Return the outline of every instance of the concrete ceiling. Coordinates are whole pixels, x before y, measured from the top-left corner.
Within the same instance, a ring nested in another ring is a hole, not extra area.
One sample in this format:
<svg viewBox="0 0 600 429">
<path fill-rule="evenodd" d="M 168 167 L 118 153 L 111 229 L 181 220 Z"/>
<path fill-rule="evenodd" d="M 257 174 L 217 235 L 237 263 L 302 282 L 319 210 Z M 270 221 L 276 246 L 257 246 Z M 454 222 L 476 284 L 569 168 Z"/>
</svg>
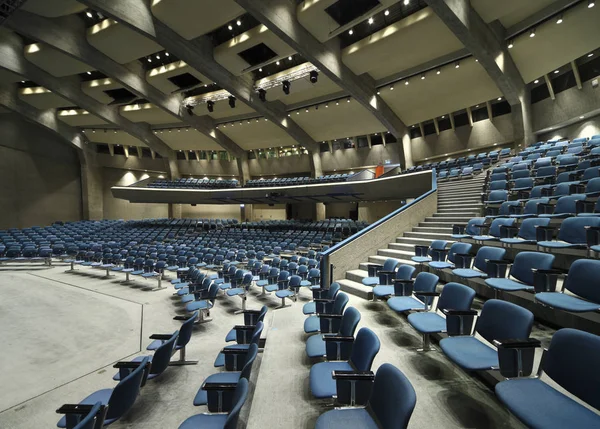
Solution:
<svg viewBox="0 0 600 429">
<path fill-rule="evenodd" d="M 108 123 L 96 116 L 84 110 L 80 109 L 72 109 L 70 110 L 63 110 L 58 113 L 58 118 L 63 121 L 69 125 L 79 127 L 94 126 L 105 125 Z"/>
<path fill-rule="evenodd" d="M 367 75 L 366 79 L 385 80 L 462 49 L 464 47 L 430 8 L 426 8 L 343 49 L 341 53 L 343 62 L 357 75 Z M 472 59 L 466 59 L 457 70 L 452 64 L 445 67 L 440 75 L 428 72 L 425 81 L 412 76 L 409 87 L 397 82 L 392 92 L 388 86 L 381 89 L 381 96 L 405 124 L 414 124 L 496 98 L 501 94 L 482 67 Z M 566 12 L 561 26 L 552 21 L 539 25 L 534 39 L 527 34 L 519 36 L 510 52 L 524 80 L 530 82 L 600 47 L 600 7 L 589 9 L 583 4 Z M 292 81 L 291 95 L 285 95 L 279 85 L 267 91 L 267 102 L 282 102 L 281 107 L 321 102 L 319 110 L 292 112 L 293 119 L 317 142 L 387 131 L 384 126 L 354 100 L 350 104 L 343 100 L 338 107 L 331 101 L 325 110 L 325 100 L 340 96 L 341 88 L 321 73 L 318 82 L 314 85 L 306 78 Z M 149 0 L 155 16 L 188 41 L 194 39 L 232 22 L 246 12 L 233 0 Z M 215 103 L 214 112 L 209 113 L 204 103 L 196 107 L 195 115 L 208 115 L 218 123 L 236 120 L 236 125 L 218 128 L 245 150 L 296 144 L 283 129 L 263 120 L 239 126 L 240 118 L 259 115 L 238 99 L 233 110 L 225 99 Z M 87 39 L 91 45 L 121 64 L 136 62 L 139 58 L 164 50 L 161 46 L 113 19 L 106 19 L 87 30 Z M 213 53 L 216 61 L 251 85 L 250 65 L 239 56 L 239 52 L 261 43 L 267 44 L 281 59 L 296 53 L 265 26 L 260 25 L 216 47 Z M 513 26 L 552 4 L 553 0 L 471 0 L 473 7 L 486 22 L 499 21 L 505 27 Z M 62 53 L 43 43 L 36 43 L 25 48 L 26 59 L 56 77 L 64 78 L 93 70 L 90 66 Z M 319 41 L 328 41 L 339 27 L 324 10 L 336 0 L 306 0 L 298 5 L 298 19 Z M 192 74 L 205 85 L 213 82 L 181 61 L 146 71 L 145 79 L 165 94 L 173 94 L 180 89 L 168 79 L 184 73 Z M 85 6 L 73 0 L 29 0 L 22 8 L 48 18 L 58 18 L 86 10 Z M 178 124 L 177 119 L 152 104 L 145 104 L 139 107 L 129 106 L 121 108 L 122 115 L 135 122 L 147 122 L 151 125 Z M 174 149 L 220 150 L 212 140 L 195 131 L 164 133 L 164 139 Z M 72 103 L 42 88 L 20 89 L 19 97 L 39 109 L 73 107 Z M 82 83 L 82 91 L 106 105 L 114 100 L 103 91 L 122 88 L 121 84 L 109 78 Z M 103 125 L 103 121 L 94 115 L 74 109 L 74 114 L 62 113 L 60 119 L 71 125 L 80 127 Z M 0 83 L 14 83 L 25 79 L 0 69 Z M 133 139 L 121 131 L 110 138 Z M 383 9 L 398 0 L 380 0 Z M 262 86 L 263 81 L 251 82 L 254 87 Z M 273 75 L 266 79 L 279 79 L 281 75 Z M 124 139 L 120 144 L 133 144 Z M 290 74 L 290 68 L 280 74 Z"/>
</svg>

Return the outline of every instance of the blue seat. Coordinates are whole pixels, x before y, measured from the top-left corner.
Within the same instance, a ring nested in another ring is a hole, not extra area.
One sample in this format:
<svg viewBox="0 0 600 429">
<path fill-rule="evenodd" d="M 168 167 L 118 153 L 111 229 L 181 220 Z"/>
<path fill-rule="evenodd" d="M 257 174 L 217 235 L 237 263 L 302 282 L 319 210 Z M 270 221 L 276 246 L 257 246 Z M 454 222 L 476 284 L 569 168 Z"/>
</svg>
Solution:
<svg viewBox="0 0 600 429">
<path fill-rule="evenodd" d="M 340 285 L 336 282 L 331 284 L 329 289 L 323 292 L 317 290 L 313 291 L 313 298 L 319 298 L 331 300 L 334 300 L 336 296 L 340 289 Z M 303 314 L 308 315 L 317 313 L 316 308 L 317 306 L 315 301 L 306 303 L 303 307 Z"/>
<path fill-rule="evenodd" d="M 470 238 L 476 241 L 482 242 L 489 241 L 495 241 L 501 239 L 501 226 L 512 226 L 515 222 L 515 218 L 495 218 L 489 227 L 489 234 L 485 235 L 476 235 Z M 487 227 L 483 225 L 479 227 L 480 230 Z"/>
<path fill-rule="evenodd" d="M 415 266 L 404 264 L 398 267 L 395 278 L 397 280 L 407 280 L 411 279 L 416 270 Z M 377 285 L 373 289 L 374 300 L 387 296 L 394 295 L 394 285 Z"/>
<path fill-rule="evenodd" d="M 462 243 L 453 243 L 450 248 L 447 252 L 447 256 L 446 261 L 442 260 L 429 262 L 428 266 L 433 269 L 437 269 L 440 270 L 448 268 L 454 268 L 457 254 L 465 254 L 471 252 L 472 245 L 468 243 Z"/>
<path fill-rule="evenodd" d="M 200 315 L 202 320 L 203 315 L 212 309 L 214 305 L 219 289 L 218 285 L 213 282 L 210 286 L 208 290 L 203 293 L 201 292 L 194 294 L 195 300 L 186 304 L 186 311 L 190 312 L 194 312 L 200 309 Z"/>
<path fill-rule="evenodd" d="M 446 332 L 447 325 L 446 319 L 438 313 L 447 309 L 458 310 L 470 310 L 475 294 L 473 289 L 459 283 L 450 282 L 444 286 L 441 293 L 435 310 L 428 312 L 416 312 L 408 315 L 407 320 L 417 331 L 423 335 L 423 350 L 430 350 L 430 334 Z"/>
<path fill-rule="evenodd" d="M 259 345 L 260 337 L 264 328 L 264 325 L 262 321 L 258 321 L 250 332 L 251 327 L 239 327 L 241 335 L 239 337 L 242 341 L 232 345 L 225 346 L 224 350 L 225 349 L 230 350 L 238 350 L 247 351 L 251 344 Z M 221 367 L 225 366 L 225 354 L 221 352 L 217 355 L 214 363 L 214 367 Z"/>
<path fill-rule="evenodd" d="M 556 240 L 550 241 L 540 241 L 537 243 L 538 247 L 543 248 L 555 249 L 566 248 L 579 248 L 584 249 L 587 245 L 587 238 L 586 227 L 590 227 L 595 228 L 600 226 L 600 217 L 575 217 L 565 219 L 560 226 L 559 232 Z"/>
<path fill-rule="evenodd" d="M 576 313 L 589 312 L 600 310 L 600 278 L 598 275 L 600 268 L 600 261 L 596 260 L 580 259 L 573 262 L 570 268 L 567 276 L 563 283 L 561 292 L 552 292 L 552 291 L 536 293 L 535 298 L 536 302 L 548 307 Z M 565 290 L 570 291 L 573 295 L 564 294 Z"/>
<path fill-rule="evenodd" d="M 331 314 L 336 315 L 342 315 L 343 312 L 349 300 L 348 294 L 342 293 L 338 293 L 335 298 L 332 308 Z M 313 315 L 304 320 L 304 333 L 315 333 L 321 331 L 321 323 L 319 315 Z"/>
<path fill-rule="evenodd" d="M 426 272 L 420 272 L 414 280 L 412 294 L 408 296 L 395 296 L 387 300 L 388 307 L 397 312 L 404 312 L 413 310 L 426 311 L 428 307 L 433 301 L 432 297 L 428 296 L 420 295 L 419 292 L 431 293 L 435 291 L 435 288 L 439 280 L 438 276 L 434 274 Z"/>
<path fill-rule="evenodd" d="M 287 284 L 289 280 L 289 272 L 284 270 L 279 272 L 278 276 L 275 283 L 270 284 L 264 287 L 265 291 L 270 292 L 275 292 L 281 289 L 287 288 Z"/>
<path fill-rule="evenodd" d="M 244 326 L 255 326 L 259 321 L 263 321 L 268 309 L 264 304 L 260 310 L 246 310 L 242 312 L 244 315 Z M 232 328 L 226 336 L 225 341 L 228 342 L 236 341 L 237 337 L 237 332 L 235 328 Z"/>
<path fill-rule="evenodd" d="M 253 274 L 246 272 L 243 277 L 240 283 L 236 285 L 237 287 L 226 290 L 226 294 L 231 297 L 234 296 L 239 296 L 242 301 L 242 312 L 246 309 L 247 293 L 253 281 Z"/>
<path fill-rule="evenodd" d="M 349 337 L 354 336 L 356 328 L 361 318 L 359 311 L 352 307 L 348 307 L 342 316 L 339 330 L 332 335 L 337 335 L 345 337 Z M 332 336 L 327 334 L 317 334 L 319 335 L 314 335 L 308 338 L 306 342 L 306 355 L 311 358 L 321 357 L 326 355 L 326 341 L 324 340 L 324 336 Z"/>
<path fill-rule="evenodd" d="M 489 278 L 484 281 L 486 285 L 497 291 L 511 291 L 534 290 L 534 270 L 551 270 L 556 256 L 547 253 L 533 252 L 526 251 L 517 253 L 508 275 L 514 279 L 506 278 Z"/>
<path fill-rule="evenodd" d="M 103 405 L 108 405 L 107 413 L 105 418 L 104 425 L 108 425 L 120 419 L 133 405 L 138 395 L 146 372 L 149 364 L 149 357 L 143 357 L 137 366 L 112 389 L 103 389 L 93 393 L 81 401 L 80 404 L 90 405 L 94 405 L 99 402 Z M 56 425 L 60 428 L 67 428 L 67 419 L 63 416 Z"/>
<path fill-rule="evenodd" d="M 502 381 L 495 386 L 496 395 L 516 417 L 529 427 L 535 429 L 594 428 L 600 427 L 600 416 L 538 378 L 521 378 Z M 553 335 L 549 348 L 544 353 L 540 369 L 564 390 L 597 410 L 600 409 L 600 397 L 597 390 L 600 385 L 600 373 L 597 368 L 600 357 L 600 337 L 589 333 L 573 329 L 561 329 Z"/>
<path fill-rule="evenodd" d="M 393 274 L 387 274 L 393 272 L 399 264 L 398 260 L 392 258 L 388 258 L 384 263 L 380 270 L 380 271 L 385 272 L 387 276 L 391 276 Z M 379 284 L 381 280 L 379 275 L 373 276 L 362 279 L 362 284 L 366 286 L 371 286 L 373 287 Z M 382 284 L 387 284 L 386 282 Z M 379 273 L 377 270 L 377 274 Z"/>
<path fill-rule="evenodd" d="M 169 365 L 171 357 L 175 350 L 176 342 L 180 331 L 175 331 L 168 340 L 165 340 L 159 347 L 155 349 L 154 355 L 150 356 L 139 356 L 133 359 L 132 362 L 140 362 L 147 358 L 148 358 L 151 364 L 147 378 L 150 380 L 160 376 L 166 369 Z M 120 371 L 113 376 L 113 380 L 118 381 L 128 374 Z"/>
<path fill-rule="evenodd" d="M 422 263 L 428 262 L 433 260 L 438 261 L 440 260 L 447 245 L 447 241 L 443 240 L 433 240 L 429 246 L 415 246 L 415 256 L 411 258 L 413 262 Z"/>
<path fill-rule="evenodd" d="M 369 371 L 375 357 L 379 351 L 380 347 L 380 342 L 376 334 L 368 328 L 360 328 L 353 345 L 349 361 L 321 362 L 312 366 L 310 370 L 309 381 L 311 393 L 317 398 L 330 398 L 336 395 L 336 383 L 332 376 L 332 371 Z"/>
<path fill-rule="evenodd" d="M 510 217 L 520 219 L 522 218 L 537 217 L 538 213 L 538 205 L 543 204 L 549 204 L 549 198 L 543 198 L 533 198 L 527 201 L 523 207 L 519 206 L 514 206 L 511 210 Z"/>
<path fill-rule="evenodd" d="M 461 261 L 465 268 L 457 268 L 452 271 L 453 274 L 462 278 L 484 278 L 488 276 L 487 260 L 499 260 L 503 259 L 506 253 L 506 249 L 495 247 L 484 246 L 480 248 L 475 256 L 472 268 L 471 265 L 472 256 L 469 255 L 459 256 L 464 261 Z"/>
<path fill-rule="evenodd" d="M 286 298 L 291 298 L 296 300 L 299 288 L 301 287 L 302 279 L 299 275 L 294 275 L 289 277 L 289 281 L 282 284 L 281 288 L 277 291 L 276 291 L 275 295 L 282 300 L 282 305 L 278 308 L 282 308 L 286 306 L 285 301 Z"/>
<path fill-rule="evenodd" d="M 508 199 L 508 191 L 504 190 L 496 190 L 498 191 L 493 191 L 489 193 L 488 198 L 485 202 L 486 205 L 499 205 L 501 204 Z"/>
<path fill-rule="evenodd" d="M 484 338 L 488 343 L 492 344 L 494 340 L 510 339 L 519 340 L 527 340 L 531 332 L 534 317 L 530 311 L 512 303 L 491 299 L 485 303 L 477 320 L 475 328 L 475 332 Z M 472 335 L 468 336 L 454 336 L 442 339 L 439 344 L 448 358 L 466 370 L 474 371 L 495 369 L 499 367 L 498 352 Z"/>
<path fill-rule="evenodd" d="M 469 220 L 466 226 L 458 225 L 453 225 L 453 232 L 451 236 L 453 239 L 457 239 L 459 240 L 465 238 L 469 238 L 474 235 L 477 235 L 479 231 L 478 229 L 478 225 L 483 225 L 485 218 L 481 217 L 473 218 Z"/>
<path fill-rule="evenodd" d="M 248 392 L 248 381 L 245 379 L 240 379 L 236 387 L 233 398 L 233 408 L 226 414 L 222 413 L 208 414 L 200 414 L 187 418 L 179 427 L 179 429 L 196 429 L 200 428 L 213 429 L 236 429 L 240 412 L 247 398 Z"/>
<path fill-rule="evenodd" d="M 206 389 L 207 385 L 214 384 L 237 384 L 242 379 L 249 380 L 253 364 L 258 353 L 258 344 L 251 344 L 245 354 L 244 362 L 241 371 L 226 371 L 210 375 L 210 376 L 206 378 L 197 393 L 193 401 L 194 406 L 208 405 L 208 392 Z"/>
<path fill-rule="evenodd" d="M 315 429 L 351 429 L 406 428 L 416 404 L 416 394 L 410 382 L 402 372 L 391 364 L 386 363 L 380 366 L 376 374 L 370 399 L 366 408 L 353 408 L 337 409 L 329 411 L 320 416 L 316 422 Z"/>
<path fill-rule="evenodd" d="M 576 206 L 577 201 L 583 200 L 587 199 L 585 194 L 572 194 L 574 195 L 563 196 L 558 199 L 554 209 L 553 213 L 545 213 L 539 214 L 540 217 L 561 218 L 566 218 L 571 216 L 575 216 L 577 211 Z"/>
<path fill-rule="evenodd" d="M 536 230 L 537 226 L 546 227 L 550 224 L 550 218 L 530 218 L 523 220 L 516 236 L 500 239 L 501 243 L 511 246 L 519 244 L 536 244 L 537 234 Z M 514 232 L 515 228 L 508 232 Z"/>
</svg>

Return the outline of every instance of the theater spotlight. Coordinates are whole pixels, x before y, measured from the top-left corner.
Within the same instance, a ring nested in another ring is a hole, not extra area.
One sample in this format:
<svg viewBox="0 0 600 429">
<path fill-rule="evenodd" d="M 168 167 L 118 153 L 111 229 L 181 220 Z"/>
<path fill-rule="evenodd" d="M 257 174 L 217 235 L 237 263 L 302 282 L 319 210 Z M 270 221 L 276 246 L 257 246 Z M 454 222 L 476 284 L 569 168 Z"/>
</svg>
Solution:
<svg viewBox="0 0 600 429">
<path fill-rule="evenodd" d="M 208 111 L 212 113 L 214 110 L 214 102 L 210 100 L 208 101 L 207 102 L 207 107 Z"/>
<path fill-rule="evenodd" d="M 266 90 L 265 90 L 261 88 L 257 90 L 259 91 L 258 92 L 259 98 L 262 102 L 266 102 Z"/>
<path fill-rule="evenodd" d="M 229 106 L 232 108 L 235 108 L 236 106 L 236 98 L 233 96 L 229 96 L 228 98 L 229 102 Z"/>
<path fill-rule="evenodd" d="M 310 82 L 314 84 L 317 83 L 318 79 L 318 72 L 315 70 L 314 70 L 310 72 Z"/>
<path fill-rule="evenodd" d="M 289 95 L 290 93 L 290 89 L 291 85 L 290 81 L 286 80 L 282 83 L 283 86 L 283 90 L 286 95 Z"/>
</svg>

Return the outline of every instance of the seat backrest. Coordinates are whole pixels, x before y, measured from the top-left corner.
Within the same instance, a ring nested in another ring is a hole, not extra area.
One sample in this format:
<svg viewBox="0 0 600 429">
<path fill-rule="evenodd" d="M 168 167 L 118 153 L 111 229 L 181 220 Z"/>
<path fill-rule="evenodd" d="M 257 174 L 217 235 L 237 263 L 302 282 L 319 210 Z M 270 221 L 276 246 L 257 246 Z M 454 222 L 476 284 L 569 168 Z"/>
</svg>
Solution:
<svg viewBox="0 0 600 429">
<path fill-rule="evenodd" d="M 223 428 L 226 429 L 236 429 L 237 427 L 240 412 L 247 398 L 248 392 L 248 381 L 245 379 L 240 379 L 237 384 L 232 401 L 233 406 L 226 419 Z"/>
<path fill-rule="evenodd" d="M 534 183 L 532 178 L 528 177 L 524 178 L 522 178 L 516 179 L 514 183 L 514 187 L 518 189 L 527 188 L 532 188 Z"/>
<path fill-rule="evenodd" d="M 600 177 L 596 177 L 590 179 L 586 186 L 586 193 L 599 192 L 600 192 Z"/>
<path fill-rule="evenodd" d="M 500 247 L 482 246 L 478 251 L 475 258 L 473 266 L 481 271 L 486 272 L 487 264 L 486 260 L 500 260 L 504 258 L 507 249 L 499 248 Z"/>
<path fill-rule="evenodd" d="M 244 378 L 244 379 L 248 380 L 251 372 L 252 366 L 255 360 L 258 353 L 258 344 L 250 344 L 246 356 L 244 365 L 240 374 L 240 378 Z"/>
<path fill-rule="evenodd" d="M 544 372 L 563 388 L 583 401 L 600 410 L 600 395 L 598 395 L 598 385 L 600 385 L 600 371 L 596 371 L 600 357 L 600 336 L 574 329 L 566 328 L 557 331 L 553 336 L 549 347 L 542 362 Z"/>
<path fill-rule="evenodd" d="M 548 198 L 533 198 L 528 201 L 525 205 L 523 212 L 525 214 L 533 214 L 537 215 L 538 211 L 538 204 L 546 204 L 550 201 L 549 200 Z"/>
<path fill-rule="evenodd" d="M 161 374 L 169 365 L 170 359 L 173 353 L 179 332 L 180 331 L 175 331 L 169 340 L 163 343 L 155 352 L 152 359 L 152 363 L 150 373 L 153 374 Z"/>
<path fill-rule="evenodd" d="M 422 301 L 430 305 L 433 300 L 433 297 L 425 297 L 417 293 L 420 292 L 434 292 L 439 279 L 437 275 L 427 272 L 420 272 L 416 277 L 414 283 L 413 290 L 417 298 Z"/>
<path fill-rule="evenodd" d="M 396 272 L 396 279 L 403 280 L 407 280 L 411 279 L 416 269 L 415 267 L 411 265 L 404 264 L 399 266 L 397 271 Z"/>
<path fill-rule="evenodd" d="M 379 351 L 380 347 L 380 341 L 375 333 L 368 328 L 361 328 L 358 333 L 352 348 L 351 355 L 349 361 L 357 371 L 369 371 L 375 357 Z"/>
<path fill-rule="evenodd" d="M 456 254 L 467 254 L 471 251 L 472 245 L 468 243 L 463 243 L 457 242 L 452 244 L 449 250 L 447 260 L 455 264 L 455 258 Z"/>
<path fill-rule="evenodd" d="M 392 258 L 388 258 L 384 263 L 382 270 L 385 271 L 394 271 L 397 265 L 399 264 L 398 260 Z"/>
<path fill-rule="evenodd" d="M 71 427 L 67 421 L 67 429 L 94 429 L 96 425 L 97 421 L 98 413 L 102 406 L 102 402 L 96 402 L 93 406 L 89 413 L 81 419 L 81 421 L 74 426 Z"/>
<path fill-rule="evenodd" d="M 260 337 L 264 328 L 264 324 L 263 321 L 258 321 L 255 326 L 251 340 L 250 344 L 254 344 L 258 345 L 259 343 Z"/>
<path fill-rule="evenodd" d="M 338 332 L 339 336 L 345 336 L 349 337 L 354 335 L 356 328 L 361 318 L 360 312 L 353 307 L 348 307 L 343 314 Z"/>
<path fill-rule="evenodd" d="M 550 222 L 550 218 L 531 218 L 527 219 L 524 219 L 522 223 L 517 236 L 525 240 L 536 240 L 537 236 L 536 230 L 536 226 L 548 226 Z"/>
<path fill-rule="evenodd" d="M 534 275 L 532 269 L 536 269 L 547 270 L 551 269 L 555 258 L 553 254 L 537 252 L 529 252 L 525 251 L 523 252 L 519 252 L 516 256 L 510 271 L 510 275 L 524 283 L 532 286 L 534 281 Z"/>
<path fill-rule="evenodd" d="M 139 366 L 119 382 L 114 388 L 108 402 L 108 409 L 106 417 L 107 420 L 118 419 L 128 411 L 134 403 L 138 395 L 144 375 L 145 369 L 149 361 L 149 357 L 146 356 L 140 361 Z"/>
<path fill-rule="evenodd" d="M 416 404 L 416 394 L 414 389 L 407 377 L 398 369 L 389 363 L 386 363 L 380 366 L 376 374 L 371 397 L 369 403 L 370 408 L 382 427 L 386 429 L 397 428 L 406 428 L 408 424 Z"/>
<path fill-rule="evenodd" d="M 488 200 L 491 201 L 503 201 L 507 200 L 507 191 L 501 190 L 496 190 L 498 191 L 493 191 L 489 193 Z"/>
<path fill-rule="evenodd" d="M 473 218 L 469 220 L 465 229 L 465 233 L 469 235 L 476 235 L 479 233 L 479 229 L 475 226 L 481 225 L 485 222 L 485 218 L 479 217 L 477 218 Z"/>
<path fill-rule="evenodd" d="M 346 305 L 347 305 L 349 299 L 348 295 L 342 292 L 341 292 L 336 295 L 333 306 L 332 310 L 332 314 L 342 314 Z"/>
<path fill-rule="evenodd" d="M 476 331 L 491 344 L 495 340 L 517 339 L 516 340 L 529 338 L 533 323 L 533 314 L 528 310 L 515 304 L 509 302 L 493 299 L 486 301 L 482 309 L 476 324 Z"/>
<path fill-rule="evenodd" d="M 192 314 L 192 316 L 185 321 L 181 326 L 179 331 L 179 335 L 177 339 L 177 346 L 183 347 L 188 344 L 191 338 L 195 321 L 198 320 L 199 315 L 197 311 Z"/>
<path fill-rule="evenodd" d="M 446 245 L 447 245 L 447 241 L 443 240 L 433 240 L 430 246 L 430 249 L 433 250 L 441 250 L 445 249 Z M 395 262 L 398 263 L 398 261 Z"/>
<path fill-rule="evenodd" d="M 438 303 L 438 309 L 441 310 L 447 309 L 460 310 L 470 310 L 475 294 L 475 290 L 460 283 L 450 282 L 443 287 Z"/>
<path fill-rule="evenodd" d="M 586 244 L 587 240 L 585 226 L 596 227 L 600 226 L 600 218 L 593 216 L 587 217 L 574 217 L 563 220 L 558 233 L 558 239 L 573 244 Z"/>
<path fill-rule="evenodd" d="M 490 183 L 490 188 L 489 186 L 490 191 L 499 190 L 503 190 L 507 189 L 507 183 L 509 183 L 505 180 L 495 180 Z"/>
<path fill-rule="evenodd" d="M 582 298 L 596 303 L 600 303 L 600 278 L 598 275 L 600 268 L 600 260 L 580 259 L 572 263 L 566 280 L 565 281 L 565 289 L 566 289 Z"/>
<path fill-rule="evenodd" d="M 584 200 L 587 196 L 584 194 L 572 194 L 574 195 L 563 196 L 558 199 L 554 210 L 554 214 L 576 213 L 576 202 L 580 200 Z"/>
<path fill-rule="evenodd" d="M 507 226 L 511 226 L 515 223 L 515 219 L 513 218 L 496 218 L 498 219 L 494 219 L 490 227 L 489 233 L 491 236 L 499 238 L 500 236 L 500 227 L 504 225 Z"/>
</svg>

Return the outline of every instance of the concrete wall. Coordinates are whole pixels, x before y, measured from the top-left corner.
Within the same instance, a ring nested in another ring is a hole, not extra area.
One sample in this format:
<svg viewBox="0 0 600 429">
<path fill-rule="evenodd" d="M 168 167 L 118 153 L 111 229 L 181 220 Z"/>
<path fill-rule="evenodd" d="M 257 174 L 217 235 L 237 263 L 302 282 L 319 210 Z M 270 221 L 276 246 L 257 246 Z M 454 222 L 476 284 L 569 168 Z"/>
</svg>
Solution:
<svg viewBox="0 0 600 429">
<path fill-rule="evenodd" d="M 181 206 L 182 210 L 181 211 L 183 218 L 205 218 L 214 219 L 218 218 L 225 219 L 236 219 L 241 221 L 241 209 L 239 204 L 213 205 L 201 205 L 193 206 L 185 204 Z"/>
<path fill-rule="evenodd" d="M 376 254 L 377 250 L 388 243 L 393 241 L 404 232 L 409 231 L 426 217 L 431 216 L 437 209 L 437 190 L 424 199 L 416 203 L 398 215 L 393 217 L 330 255 L 329 263 L 334 266 L 333 281 L 344 278 L 346 271 L 356 269 L 360 263 L 366 261 L 368 256 Z"/>
<path fill-rule="evenodd" d="M 538 136 L 538 141 L 543 141 L 559 137 L 573 139 L 581 137 L 590 137 L 594 135 L 600 135 L 600 116 L 584 120 L 580 122 L 561 128 L 552 131 Z"/>
<path fill-rule="evenodd" d="M 80 220 L 82 216 L 82 205 L 80 171 L 80 165 L 76 150 L 67 145 L 60 137 L 42 127 L 25 121 L 15 114 L 0 114 L 0 208 L 0 229 L 15 227 L 29 227 L 35 225 L 48 225 L 57 220 L 70 221 Z"/>
<path fill-rule="evenodd" d="M 456 131 L 450 130 L 442 131 L 439 136 L 437 134 L 433 134 L 411 140 L 412 153 L 414 162 L 423 161 L 428 158 L 470 150 L 485 150 L 489 147 L 505 145 L 513 142 L 513 126 L 510 114 L 497 117 L 492 120 L 483 120 L 474 123 L 473 127 L 468 125 L 456 128 Z"/>
<path fill-rule="evenodd" d="M 144 179 L 148 177 L 148 174 L 140 171 L 129 171 L 120 169 L 108 168 L 102 168 L 102 175 L 103 199 L 103 211 L 105 219 L 124 219 L 163 218 L 168 217 L 168 204 L 133 204 L 125 200 L 117 199 L 112 196 L 111 189 L 112 186 L 127 186 Z"/>
<path fill-rule="evenodd" d="M 372 223 L 386 216 L 390 213 L 401 207 L 404 203 L 403 201 L 393 200 L 394 201 L 376 202 L 360 202 L 358 209 L 358 220 L 367 222 Z"/>
</svg>

